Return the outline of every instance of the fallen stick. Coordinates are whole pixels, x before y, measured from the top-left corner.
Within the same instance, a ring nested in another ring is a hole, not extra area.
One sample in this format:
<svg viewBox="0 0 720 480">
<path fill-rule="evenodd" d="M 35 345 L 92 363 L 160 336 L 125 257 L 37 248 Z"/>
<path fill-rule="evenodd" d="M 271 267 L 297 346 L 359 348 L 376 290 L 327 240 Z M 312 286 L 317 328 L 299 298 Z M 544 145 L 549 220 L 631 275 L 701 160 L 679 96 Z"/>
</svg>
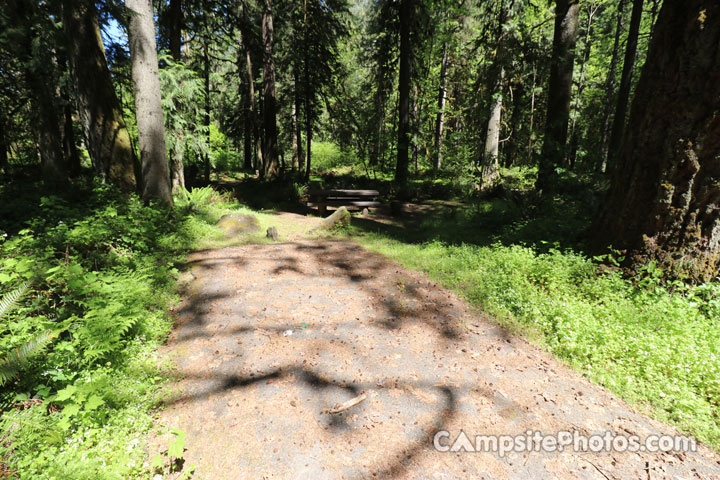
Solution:
<svg viewBox="0 0 720 480">
<path fill-rule="evenodd" d="M 349 400 L 333 408 L 326 408 L 322 409 L 322 412 L 330 414 L 337 414 L 349 409 L 367 399 L 366 394 L 362 394 Z"/>
</svg>

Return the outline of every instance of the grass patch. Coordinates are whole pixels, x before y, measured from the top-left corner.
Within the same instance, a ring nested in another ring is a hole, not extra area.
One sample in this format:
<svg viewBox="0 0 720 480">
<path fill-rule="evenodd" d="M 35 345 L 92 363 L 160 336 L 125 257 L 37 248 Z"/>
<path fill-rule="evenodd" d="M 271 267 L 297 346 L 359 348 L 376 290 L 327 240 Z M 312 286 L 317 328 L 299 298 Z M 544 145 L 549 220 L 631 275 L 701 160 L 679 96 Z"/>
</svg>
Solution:
<svg viewBox="0 0 720 480">
<path fill-rule="evenodd" d="M 579 250 L 582 227 L 587 221 L 580 207 L 573 216 L 573 201 L 553 206 L 535 206 L 536 212 L 530 216 L 509 207 L 504 200 L 493 200 L 466 207 L 467 214 L 451 213 L 428 219 L 405 229 L 352 227 L 353 237 L 372 250 L 383 254 L 409 268 L 425 272 L 435 281 L 457 292 L 474 305 L 492 315 L 502 324 L 529 337 L 590 378 L 631 402 L 645 406 L 656 417 L 670 422 L 720 451 L 720 284 L 709 284 L 693 287 L 680 284 L 662 285 L 656 272 L 649 269 L 642 278 L 626 279 L 614 270 L 604 268 Z"/>
</svg>

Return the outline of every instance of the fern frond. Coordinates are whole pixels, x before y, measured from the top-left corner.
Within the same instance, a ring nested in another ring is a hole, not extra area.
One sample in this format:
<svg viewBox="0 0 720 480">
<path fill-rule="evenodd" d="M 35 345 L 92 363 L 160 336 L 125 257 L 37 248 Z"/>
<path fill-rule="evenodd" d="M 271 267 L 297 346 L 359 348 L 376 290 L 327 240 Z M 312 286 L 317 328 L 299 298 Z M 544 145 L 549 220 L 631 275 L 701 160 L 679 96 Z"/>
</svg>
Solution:
<svg viewBox="0 0 720 480">
<path fill-rule="evenodd" d="M 14 349 L 4 358 L 0 359 L 0 387 L 16 377 L 26 362 L 33 356 L 40 352 L 52 339 L 55 335 L 55 332 L 47 330 Z"/>
<path fill-rule="evenodd" d="M 8 313 L 20 297 L 24 294 L 28 287 L 28 284 L 24 284 L 19 288 L 3 296 L 0 300 L 0 319 L 4 314 Z"/>
</svg>

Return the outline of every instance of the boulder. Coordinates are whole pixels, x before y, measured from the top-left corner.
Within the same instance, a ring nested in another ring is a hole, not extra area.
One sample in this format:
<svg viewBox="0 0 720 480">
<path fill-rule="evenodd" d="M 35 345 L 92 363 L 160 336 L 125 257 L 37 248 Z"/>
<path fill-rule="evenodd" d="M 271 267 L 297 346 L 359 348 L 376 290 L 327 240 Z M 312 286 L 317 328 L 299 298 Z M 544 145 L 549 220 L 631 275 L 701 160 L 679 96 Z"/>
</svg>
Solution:
<svg viewBox="0 0 720 480">
<path fill-rule="evenodd" d="M 322 220 L 321 224 L 309 231 L 312 233 L 319 230 L 329 230 L 339 225 L 349 225 L 351 220 L 351 216 L 349 212 L 346 207 L 342 206 L 336 210 L 333 214 L 326 218 Z"/>
<path fill-rule="evenodd" d="M 259 232 L 261 229 L 260 223 L 256 216 L 249 214 L 240 214 L 236 213 L 223 216 L 218 222 L 217 225 L 221 230 L 223 230 L 228 238 L 239 235 Z"/>
</svg>

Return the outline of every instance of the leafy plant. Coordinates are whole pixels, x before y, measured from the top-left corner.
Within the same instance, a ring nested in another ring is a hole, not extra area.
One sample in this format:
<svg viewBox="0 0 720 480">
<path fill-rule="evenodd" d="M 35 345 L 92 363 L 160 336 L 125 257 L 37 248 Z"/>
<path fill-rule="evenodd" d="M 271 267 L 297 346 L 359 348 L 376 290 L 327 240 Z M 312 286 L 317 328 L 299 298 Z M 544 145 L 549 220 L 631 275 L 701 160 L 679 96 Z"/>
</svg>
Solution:
<svg viewBox="0 0 720 480">
<path fill-rule="evenodd" d="M 184 462 L 183 458 L 186 441 L 186 432 L 177 428 L 170 428 L 167 433 L 168 441 L 168 449 L 154 456 L 150 466 L 166 476 L 173 472 L 177 472 L 182 471 L 182 474 L 176 480 L 185 480 L 190 479 L 194 471 L 194 465 L 184 469 Z"/>
</svg>

